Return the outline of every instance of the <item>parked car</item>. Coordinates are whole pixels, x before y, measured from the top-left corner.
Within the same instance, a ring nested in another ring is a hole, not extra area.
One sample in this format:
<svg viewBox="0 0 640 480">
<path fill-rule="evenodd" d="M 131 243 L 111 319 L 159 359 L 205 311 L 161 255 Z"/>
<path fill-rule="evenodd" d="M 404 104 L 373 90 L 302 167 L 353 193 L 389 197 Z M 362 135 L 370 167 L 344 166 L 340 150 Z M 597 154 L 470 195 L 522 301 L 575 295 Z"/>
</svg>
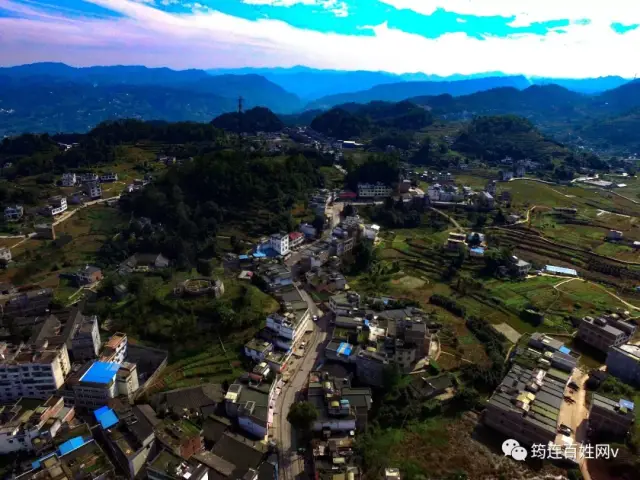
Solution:
<svg viewBox="0 0 640 480">
<path fill-rule="evenodd" d="M 318 321 L 318 317 L 317 315 L 313 315 L 312 319 L 313 319 L 314 322 L 317 322 Z"/>
<path fill-rule="evenodd" d="M 558 429 L 559 432 L 565 435 L 571 435 L 573 432 L 571 428 L 563 424 L 561 424 Z"/>
</svg>

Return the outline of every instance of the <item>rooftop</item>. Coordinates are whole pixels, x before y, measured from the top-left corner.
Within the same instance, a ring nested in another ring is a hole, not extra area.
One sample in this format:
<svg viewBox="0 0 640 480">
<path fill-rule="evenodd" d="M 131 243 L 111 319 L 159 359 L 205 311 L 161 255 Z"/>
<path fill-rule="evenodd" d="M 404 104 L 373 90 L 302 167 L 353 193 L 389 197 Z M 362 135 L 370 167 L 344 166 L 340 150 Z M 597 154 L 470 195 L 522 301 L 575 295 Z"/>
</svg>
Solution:
<svg viewBox="0 0 640 480">
<path fill-rule="evenodd" d="M 267 449 L 265 445 L 258 441 L 252 441 L 243 436 L 227 432 L 222 437 L 215 445 L 212 450 L 213 454 L 236 466 L 236 472 L 240 475 L 233 475 L 237 477 L 242 475 L 250 468 L 257 468 L 260 464 L 266 453 Z"/>
<path fill-rule="evenodd" d="M 113 362 L 105 362 L 95 361 L 89 368 L 83 376 L 81 377 L 80 382 L 85 382 L 103 384 L 107 384 L 114 380 L 118 371 L 120 368 L 120 364 Z"/>
<path fill-rule="evenodd" d="M 613 350 L 617 350 L 626 355 L 634 358 L 635 360 L 640 362 L 640 345 L 625 344 L 616 347 L 612 347 Z"/>
<path fill-rule="evenodd" d="M 173 448 L 177 448 L 183 444 L 185 440 L 201 435 L 201 430 L 195 425 L 189 421 L 182 419 L 177 421 L 173 421 L 169 419 L 166 419 L 157 425 L 155 429 L 156 436 L 159 440 Z"/>
<path fill-rule="evenodd" d="M 593 394 L 592 401 L 592 408 L 597 407 L 620 414 L 620 415 L 629 417 L 630 421 L 633 421 L 634 417 L 634 410 L 635 406 L 633 402 L 623 399 L 616 401 L 599 394 Z"/>
</svg>

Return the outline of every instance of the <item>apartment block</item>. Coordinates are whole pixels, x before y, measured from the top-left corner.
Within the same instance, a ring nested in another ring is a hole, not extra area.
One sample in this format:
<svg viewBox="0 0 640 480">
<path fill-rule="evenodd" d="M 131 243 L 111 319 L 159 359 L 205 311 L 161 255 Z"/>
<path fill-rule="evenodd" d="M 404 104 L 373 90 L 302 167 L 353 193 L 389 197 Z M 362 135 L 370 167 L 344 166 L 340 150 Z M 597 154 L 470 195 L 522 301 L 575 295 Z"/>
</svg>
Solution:
<svg viewBox="0 0 640 480">
<path fill-rule="evenodd" d="M 71 353 L 74 361 L 85 361 L 97 358 L 101 344 L 97 316 L 93 315 L 91 316 L 81 316 L 80 321 L 72 335 L 71 340 Z"/>
<path fill-rule="evenodd" d="M 308 327 L 311 317 L 308 305 L 303 299 L 300 293 L 296 287 L 292 286 L 291 287 L 283 288 L 275 292 L 275 296 L 281 302 L 281 308 L 280 312 L 269 315 L 266 320 L 266 329 L 274 334 L 273 345 L 288 351 L 292 348 L 302 336 Z"/>
<path fill-rule="evenodd" d="M 606 361 L 607 372 L 627 383 L 634 385 L 640 385 L 640 345 L 624 344 L 610 347 L 608 353 Z"/>
<path fill-rule="evenodd" d="M 0 403 L 12 402 L 22 397 L 41 399 L 46 399 L 55 394 L 63 384 L 71 368 L 67 348 L 65 344 L 50 347 L 46 340 L 41 346 L 23 344 L 15 345 L 4 342 L 0 343 Z"/>
<path fill-rule="evenodd" d="M 589 425 L 595 432 L 603 432 L 621 438 L 625 437 L 635 420 L 634 403 L 627 400 L 622 399 L 615 401 L 598 394 L 594 393 L 589 413 Z"/>
<path fill-rule="evenodd" d="M 329 298 L 328 306 L 335 315 L 350 315 L 351 312 L 359 310 L 361 306 L 361 299 L 359 294 L 354 292 L 348 292 L 346 293 L 341 293 L 334 295 Z"/>
<path fill-rule="evenodd" d="M 281 382 L 278 376 L 273 380 L 269 380 L 262 376 L 247 375 L 242 377 L 229 387 L 225 397 L 225 410 L 227 415 L 232 418 L 236 418 L 241 429 L 256 438 L 263 439 L 267 437 L 269 425 L 273 422 L 273 410 L 277 396 L 277 388 Z"/>
<path fill-rule="evenodd" d="M 269 239 L 269 243 L 270 247 L 278 253 L 278 255 L 284 256 L 290 253 L 290 239 L 287 233 L 282 232 L 280 233 L 272 234 Z"/>
<path fill-rule="evenodd" d="M 514 365 L 494 392 L 488 402 L 484 415 L 484 423 L 509 438 L 517 439 L 523 445 L 541 444 L 545 445 L 555 440 L 557 433 L 559 411 L 562 404 L 566 385 L 548 376 L 546 370 L 526 368 L 518 365 Z"/>
<path fill-rule="evenodd" d="M 624 320 L 618 314 L 611 314 L 595 318 L 588 316 L 583 318 L 578 328 L 577 337 L 585 343 L 603 352 L 608 352 L 609 348 L 613 346 L 618 346 L 627 342 L 636 332 L 637 326 Z"/>
<path fill-rule="evenodd" d="M 121 364 L 125 361 L 127 354 L 128 341 L 125 333 L 118 332 L 113 334 L 105 344 L 100 356 L 100 360 L 103 362 L 113 362 Z"/>
<path fill-rule="evenodd" d="M 46 312 L 50 305 L 53 298 L 53 290 L 48 287 L 43 289 L 37 289 L 11 295 L 3 308 L 4 315 L 10 317 L 40 315 Z"/>
<path fill-rule="evenodd" d="M 382 183 L 368 184 L 370 183 L 358 183 L 358 197 L 363 198 L 388 197 L 393 193 L 392 187 Z"/>
</svg>

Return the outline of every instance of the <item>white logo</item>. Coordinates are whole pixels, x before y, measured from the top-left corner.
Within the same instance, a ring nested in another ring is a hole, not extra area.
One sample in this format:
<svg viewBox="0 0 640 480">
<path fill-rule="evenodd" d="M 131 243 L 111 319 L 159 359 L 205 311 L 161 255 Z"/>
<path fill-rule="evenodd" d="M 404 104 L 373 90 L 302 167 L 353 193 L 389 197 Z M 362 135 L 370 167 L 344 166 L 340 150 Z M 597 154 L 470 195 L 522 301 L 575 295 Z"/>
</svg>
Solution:
<svg viewBox="0 0 640 480">
<path fill-rule="evenodd" d="M 503 442 L 502 446 L 502 450 L 505 456 L 510 456 L 514 459 L 518 461 L 523 461 L 527 458 L 528 452 L 524 447 L 521 447 L 518 441 L 514 439 L 508 439 Z"/>
</svg>

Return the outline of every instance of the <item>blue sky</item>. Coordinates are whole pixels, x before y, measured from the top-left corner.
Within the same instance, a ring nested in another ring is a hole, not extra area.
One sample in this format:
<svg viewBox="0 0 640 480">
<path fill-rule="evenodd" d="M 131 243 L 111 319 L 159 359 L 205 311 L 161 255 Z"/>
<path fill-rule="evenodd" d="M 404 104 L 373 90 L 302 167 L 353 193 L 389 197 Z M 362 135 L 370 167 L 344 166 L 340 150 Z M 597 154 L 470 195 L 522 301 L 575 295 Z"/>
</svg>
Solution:
<svg viewBox="0 0 640 480">
<path fill-rule="evenodd" d="M 441 75 L 480 73 L 490 71 L 561 77 L 580 77 L 610 75 L 635 76 L 640 65 L 636 52 L 640 50 L 640 0 L 370 0 L 141 0 L 0 0 L 0 65 L 11 65 L 43 61 L 59 61 L 78 66 L 101 64 L 139 64 L 177 68 L 263 67 L 305 65 L 318 68 L 381 70 L 396 72 L 422 72 Z"/>
</svg>

